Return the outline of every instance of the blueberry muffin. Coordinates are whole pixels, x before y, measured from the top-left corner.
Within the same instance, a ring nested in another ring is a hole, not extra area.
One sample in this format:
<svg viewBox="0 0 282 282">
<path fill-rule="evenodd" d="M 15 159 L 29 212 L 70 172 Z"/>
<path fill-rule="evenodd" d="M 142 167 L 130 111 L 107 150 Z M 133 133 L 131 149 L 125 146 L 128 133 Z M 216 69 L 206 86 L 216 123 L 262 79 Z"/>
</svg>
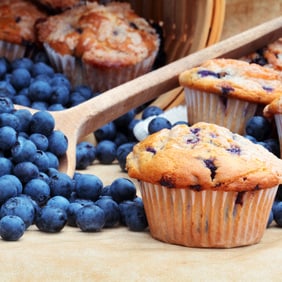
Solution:
<svg viewBox="0 0 282 282">
<path fill-rule="evenodd" d="M 277 70 L 282 71 L 282 37 L 272 43 L 268 44 L 265 49 L 264 54 L 264 56 L 268 62 L 271 66 L 273 68 Z"/>
<path fill-rule="evenodd" d="M 179 78 L 180 84 L 184 87 L 188 116 L 188 121 L 192 124 L 196 122 L 203 121 L 217 124 L 228 128 L 232 131 L 243 135 L 247 120 L 255 114 L 260 105 L 265 105 L 271 102 L 275 98 L 282 94 L 282 74 L 272 69 L 266 68 L 257 64 L 250 64 L 242 60 L 230 59 L 211 59 L 199 66 L 186 71 L 180 74 Z"/>
<path fill-rule="evenodd" d="M 147 72 L 151 69 L 159 47 L 159 38 L 156 32 L 145 19 L 138 16 L 130 7 L 129 3 L 123 3 L 115 2 L 103 5 L 93 2 L 70 9 L 58 15 L 52 16 L 45 21 L 37 25 L 38 35 L 39 39 L 44 45 L 51 61 L 55 68 L 66 74 L 73 84 L 88 84 L 93 90 L 102 92 L 123 83 Z"/>
<path fill-rule="evenodd" d="M 37 43 L 37 40 L 34 27 L 35 24 L 42 19 L 46 18 L 46 14 L 42 11 L 35 5 L 31 2 L 27 0 L 2 0 L 0 3 L 0 56 L 4 56 L 11 61 L 14 59 L 19 58 L 31 53 Z"/>
<path fill-rule="evenodd" d="M 251 142 L 241 135 L 233 133 L 226 128 L 211 123 L 199 122 L 190 127 L 186 125 L 178 125 L 170 129 L 164 129 L 149 136 L 135 145 L 132 152 L 128 155 L 126 166 L 129 176 L 138 179 L 151 234 L 153 237 L 164 242 L 192 247 L 207 247 L 228 248 L 258 243 L 262 238 L 277 189 L 282 180 L 282 161 L 262 146 Z"/>
<path fill-rule="evenodd" d="M 51 13 L 58 13 L 67 9 L 74 7 L 78 5 L 85 4 L 88 2 L 93 2 L 96 0 L 34 0 L 32 1 L 46 9 Z"/>
<path fill-rule="evenodd" d="M 263 110 L 263 115 L 270 120 L 274 120 L 277 131 L 280 147 L 280 157 L 282 157 L 282 96 L 279 96 L 279 97 L 273 100 L 270 104 L 266 105 L 264 109 Z"/>
</svg>

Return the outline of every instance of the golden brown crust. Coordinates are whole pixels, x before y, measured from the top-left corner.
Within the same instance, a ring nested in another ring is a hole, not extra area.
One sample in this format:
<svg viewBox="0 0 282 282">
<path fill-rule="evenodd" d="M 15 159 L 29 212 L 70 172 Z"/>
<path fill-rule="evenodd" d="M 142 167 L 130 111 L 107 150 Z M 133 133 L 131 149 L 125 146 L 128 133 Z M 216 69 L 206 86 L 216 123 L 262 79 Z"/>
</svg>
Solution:
<svg viewBox="0 0 282 282">
<path fill-rule="evenodd" d="M 268 104 L 274 99 L 282 94 L 282 75 L 280 72 L 267 68 L 261 66 L 257 64 L 250 64 L 244 61 L 233 59 L 212 59 L 203 63 L 201 66 L 190 69 L 180 74 L 179 81 L 182 86 L 207 92 L 248 101 L 257 103 Z"/>
<path fill-rule="evenodd" d="M 90 3 L 66 11 L 58 15 L 49 17 L 46 21 L 37 25 L 39 40 L 44 43 L 46 43 L 57 52 L 62 55 L 68 54 L 82 59 L 82 61 L 91 65 L 107 67 L 115 67 L 133 65 L 145 59 L 158 50 L 159 40 L 155 30 L 142 18 L 135 14 L 127 3 L 120 3 L 111 3 L 106 6 L 95 3 Z"/>
<path fill-rule="evenodd" d="M 273 118 L 274 115 L 278 114 L 282 114 L 282 96 L 279 97 L 275 99 L 269 104 L 264 107 L 263 111 L 263 115 L 268 118 Z"/>
<path fill-rule="evenodd" d="M 282 161 L 261 146 L 253 143 L 240 135 L 232 133 L 226 128 L 212 124 L 201 122 L 190 127 L 183 125 L 176 126 L 169 130 L 166 129 L 151 135 L 137 144 L 127 158 L 127 168 L 129 176 L 142 181 L 174 188 L 185 188 L 197 190 L 249 191 L 259 189 L 265 189 L 273 187 L 282 181 Z"/>
<path fill-rule="evenodd" d="M 282 70 L 282 37 L 280 38 L 274 42 L 267 45 L 266 49 L 265 47 L 264 55 L 271 67 L 280 71 Z"/>
<path fill-rule="evenodd" d="M 36 42 L 36 37 L 34 28 L 34 24 L 41 19 L 46 18 L 46 14 L 40 10 L 33 4 L 29 1 L 21 0 L 0 0 L 0 40 L 5 41 L 16 44 L 25 44 L 32 43 Z"/>
</svg>

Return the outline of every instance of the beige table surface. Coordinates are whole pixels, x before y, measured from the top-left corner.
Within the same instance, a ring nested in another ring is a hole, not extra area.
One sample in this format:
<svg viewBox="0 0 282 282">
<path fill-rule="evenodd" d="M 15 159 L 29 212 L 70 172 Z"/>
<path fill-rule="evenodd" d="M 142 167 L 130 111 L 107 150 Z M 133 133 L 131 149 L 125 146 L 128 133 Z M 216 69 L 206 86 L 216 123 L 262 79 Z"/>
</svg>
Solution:
<svg viewBox="0 0 282 282">
<path fill-rule="evenodd" d="M 133 281 L 282 281 L 282 229 L 275 227 L 267 229 L 261 242 L 252 246 L 230 249 L 210 249 L 190 248 L 163 243 L 152 238 L 148 232 L 133 232 L 124 227 L 118 227 L 110 229 L 104 229 L 100 232 L 94 233 L 83 233 L 78 228 L 66 227 L 58 234 L 47 234 L 39 231 L 33 225 L 18 242 L 7 242 L 0 240 L 0 269 L 1 281 Z M 100 177 L 106 186 L 117 177 L 127 177 L 126 173 L 121 173 L 118 165 L 103 166 L 95 164 L 84 173 L 92 173 Z"/>
</svg>

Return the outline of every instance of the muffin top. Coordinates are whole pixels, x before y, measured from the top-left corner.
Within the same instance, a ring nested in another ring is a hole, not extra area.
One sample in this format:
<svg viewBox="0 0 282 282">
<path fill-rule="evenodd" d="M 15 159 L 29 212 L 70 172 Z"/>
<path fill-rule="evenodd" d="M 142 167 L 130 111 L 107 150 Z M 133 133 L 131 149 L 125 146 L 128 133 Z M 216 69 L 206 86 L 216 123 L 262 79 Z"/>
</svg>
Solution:
<svg viewBox="0 0 282 282">
<path fill-rule="evenodd" d="M 268 62 L 273 68 L 278 70 L 281 71 L 282 69 L 282 37 L 281 37 L 274 42 L 267 45 L 264 51 L 264 55 Z"/>
<path fill-rule="evenodd" d="M 199 66 L 186 71 L 180 74 L 179 81 L 182 86 L 198 90 L 216 94 L 226 97 L 230 97 L 256 103 L 267 104 L 277 97 L 282 95 L 282 74 L 279 72 L 253 63 L 249 64 L 248 62 L 234 59 L 211 59 Z"/>
<path fill-rule="evenodd" d="M 95 0 L 34 0 L 34 2 L 40 4 L 49 9 L 54 11 L 58 11 L 67 9 L 86 2 L 86 1 L 91 2 L 97 1 Z"/>
<path fill-rule="evenodd" d="M 46 18 L 46 14 L 37 8 L 38 7 L 27 0 L 0 0 L 0 40 L 8 42 L 15 44 L 20 44 L 24 45 L 36 42 L 36 37 L 35 33 L 34 26 L 37 21 L 41 19 Z"/>
<path fill-rule="evenodd" d="M 278 158 L 262 146 L 251 142 L 243 136 L 233 133 L 226 128 L 214 124 L 199 122 L 190 127 L 186 125 L 179 125 L 175 126 L 171 129 L 164 129 L 149 136 L 141 142 L 137 143 L 127 158 L 126 168 L 130 177 L 143 181 L 172 188 L 181 188 L 197 190 L 248 191 L 270 188 L 282 182 L 282 160 Z"/>
<path fill-rule="evenodd" d="M 83 62 L 97 66 L 106 67 L 115 67 L 133 65 L 143 60 L 158 50 L 159 40 L 157 33 L 146 20 L 135 14 L 128 3 L 124 3 L 114 2 L 107 5 L 100 5 L 95 2 L 79 6 L 57 15 L 51 16 L 44 22 L 37 24 L 39 40 L 44 43 L 46 43 L 58 53 L 62 55 L 71 55 L 82 59 Z"/>
<path fill-rule="evenodd" d="M 273 118 L 274 115 L 278 114 L 282 114 L 282 96 L 275 98 L 270 104 L 269 104 L 264 107 L 263 111 L 263 115 L 267 118 Z"/>
</svg>

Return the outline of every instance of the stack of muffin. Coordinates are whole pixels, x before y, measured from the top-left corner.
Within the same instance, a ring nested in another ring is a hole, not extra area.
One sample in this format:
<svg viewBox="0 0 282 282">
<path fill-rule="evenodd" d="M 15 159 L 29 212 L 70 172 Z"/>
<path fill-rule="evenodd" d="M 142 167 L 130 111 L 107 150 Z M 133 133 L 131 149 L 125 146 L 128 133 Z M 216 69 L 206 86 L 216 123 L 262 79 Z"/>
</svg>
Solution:
<svg viewBox="0 0 282 282">
<path fill-rule="evenodd" d="M 127 3 L 114 2 L 106 4 L 99 4 L 95 1 L 74 1 L 40 0 L 36 1 L 26 0 L 5 0 L 0 2 L 0 35 L 1 51 L 0 56 L 4 56 L 10 60 L 25 56 L 35 48 L 41 47 L 45 49 L 54 68 L 59 72 L 65 73 L 73 85 L 87 84 L 95 91 L 102 92 L 150 71 L 155 60 L 160 44 L 158 35 L 153 27 L 144 19 L 136 14 Z"/>
</svg>

